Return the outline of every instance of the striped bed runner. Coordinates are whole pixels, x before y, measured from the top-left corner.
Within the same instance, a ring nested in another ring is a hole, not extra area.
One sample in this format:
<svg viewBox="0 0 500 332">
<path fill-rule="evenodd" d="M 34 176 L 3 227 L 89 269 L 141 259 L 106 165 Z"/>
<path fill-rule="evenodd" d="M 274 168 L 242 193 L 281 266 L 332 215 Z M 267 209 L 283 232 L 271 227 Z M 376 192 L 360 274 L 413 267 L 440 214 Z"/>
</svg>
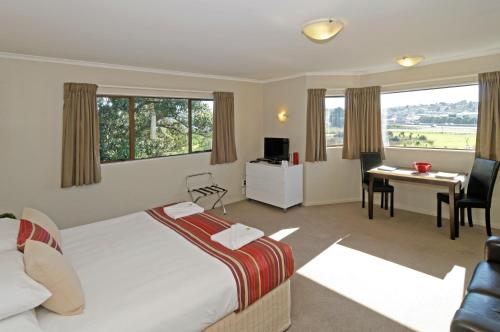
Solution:
<svg viewBox="0 0 500 332">
<path fill-rule="evenodd" d="M 241 311 L 278 286 L 292 276 L 294 269 L 294 261 L 291 248 L 284 243 L 273 240 L 267 237 L 263 237 L 246 245 L 238 250 L 231 250 L 210 239 L 211 235 L 231 227 L 232 223 L 207 212 L 173 220 L 165 214 L 162 206 L 145 211 L 155 219 L 170 228 L 207 253 L 223 262 L 231 271 L 235 279 L 237 287 L 239 304 L 237 312 Z"/>
</svg>

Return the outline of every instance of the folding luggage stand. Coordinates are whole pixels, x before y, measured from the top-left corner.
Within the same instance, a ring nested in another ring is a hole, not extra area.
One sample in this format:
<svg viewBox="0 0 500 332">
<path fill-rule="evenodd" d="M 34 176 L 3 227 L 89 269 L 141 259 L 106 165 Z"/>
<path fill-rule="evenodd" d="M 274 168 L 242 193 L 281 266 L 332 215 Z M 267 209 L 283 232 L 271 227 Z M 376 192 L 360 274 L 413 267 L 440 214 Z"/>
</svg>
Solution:
<svg viewBox="0 0 500 332">
<path fill-rule="evenodd" d="M 209 197 L 207 196 L 217 195 L 218 198 L 213 205 L 212 208 L 213 210 L 219 201 L 225 215 L 226 213 L 226 209 L 222 200 L 228 191 L 224 188 L 220 187 L 215 181 L 214 175 L 210 172 L 202 172 L 204 173 L 193 174 L 186 177 L 186 187 L 191 199 L 196 204 L 200 198 Z M 193 182 L 194 178 L 200 178 L 202 177 L 206 177 L 208 186 L 193 187 L 191 182 Z"/>
</svg>

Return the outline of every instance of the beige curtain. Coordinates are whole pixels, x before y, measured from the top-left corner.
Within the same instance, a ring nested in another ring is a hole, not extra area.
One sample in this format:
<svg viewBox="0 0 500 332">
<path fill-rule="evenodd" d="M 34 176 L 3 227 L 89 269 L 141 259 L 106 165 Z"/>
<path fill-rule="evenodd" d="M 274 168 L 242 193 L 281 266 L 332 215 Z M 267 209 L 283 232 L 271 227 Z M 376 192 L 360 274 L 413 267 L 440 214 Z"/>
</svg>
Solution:
<svg viewBox="0 0 500 332">
<path fill-rule="evenodd" d="M 227 92 L 214 92 L 214 110 L 213 133 L 211 160 L 211 164 L 217 164 L 230 163 L 236 161 L 237 159 L 235 140 L 234 119 L 234 98 L 233 93 Z"/>
<path fill-rule="evenodd" d="M 384 150 L 382 138 L 380 95 L 380 87 L 376 86 L 375 87 L 355 88 L 346 89 L 343 152 L 343 159 L 359 159 L 360 152 L 380 152 L 384 159 Z"/>
<path fill-rule="evenodd" d="M 62 178 L 61 187 L 66 187 L 86 185 L 100 182 L 101 178 L 99 144 L 99 128 L 96 99 L 97 85 L 77 83 L 64 83 L 63 131 L 62 162 Z"/>
<path fill-rule="evenodd" d="M 325 103 L 326 89 L 308 89 L 307 108 L 306 151 L 306 161 L 310 162 L 323 161 L 327 161 L 326 150 L 325 123 Z"/>
<path fill-rule="evenodd" d="M 476 141 L 476 155 L 483 158 L 497 160 L 500 158 L 500 78 L 500 72 L 492 72 L 488 73 L 483 73 L 479 74 L 479 98 L 478 123 Z"/>
</svg>

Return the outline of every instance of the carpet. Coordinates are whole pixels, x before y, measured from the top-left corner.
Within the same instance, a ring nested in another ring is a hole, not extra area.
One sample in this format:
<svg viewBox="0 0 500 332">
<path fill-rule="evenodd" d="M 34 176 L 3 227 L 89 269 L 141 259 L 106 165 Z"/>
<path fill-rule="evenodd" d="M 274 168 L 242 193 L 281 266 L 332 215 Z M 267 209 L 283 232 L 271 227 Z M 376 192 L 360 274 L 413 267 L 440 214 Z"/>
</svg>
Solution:
<svg viewBox="0 0 500 332">
<path fill-rule="evenodd" d="M 367 219 L 367 209 L 362 209 L 359 203 L 351 203 L 304 207 L 294 207 L 285 212 L 280 209 L 253 201 L 241 201 L 227 206 L 227 219 L 261 229 L 268 235 L 285 236 L 282 240 L 293 248 L 297 271 L 291 280 L 292 298 L 292 325 L 288 331 L 405 331 L 413 330 L 447 331 L 451 317 L 458 306 L 477 262 L 483 258 L 483 248 L 486 237 L 485 228 L 462 226 L 459 238 L 454 241 L 449 239 L 449 227 L 447 220 L 443 220 L 443 228 L 437 228 L 435 217 L 401 210 L 395 210 L 395 217 L 390 218 L 387 211 L 374 206 L 374 220 Z M 216 213 L 222 215 L 221 209 L 215 209 Z"/>
</svg>

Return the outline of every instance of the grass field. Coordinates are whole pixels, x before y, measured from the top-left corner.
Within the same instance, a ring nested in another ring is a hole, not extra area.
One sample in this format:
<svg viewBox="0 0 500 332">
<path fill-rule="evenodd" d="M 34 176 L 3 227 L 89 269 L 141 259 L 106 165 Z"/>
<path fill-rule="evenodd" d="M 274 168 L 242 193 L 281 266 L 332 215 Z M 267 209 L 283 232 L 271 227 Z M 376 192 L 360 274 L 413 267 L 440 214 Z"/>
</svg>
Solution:
<svg viewBox="0 0 500 332">
<path fill-rule="evenodd" d="M 420 128 L 416 126 L 405 128 L 387 128 L 389 146 L 398 147 L 432 148 L 441 149 L 450 149 L 471 150 L 475 148 L 475 141 L 476 139 L 475 128 L 467 127 L 437 127 L 431 128 L 427 126 Z M 338 128 L 326 127 L 326 136 L 327 146 L 342 145 L 343 141 L 343 128 Z"/>
<path fill-rule="evenodd" d="M 443 132 L 437 131 L 413 129 L 409 130 L 407 129 L 403 130 L 399 129 L 388 129 L 388 133 L 390 131 L 394 134 L 389 137 L 390 146 L 403 147 L 437 148 L 454 149 L 474 149 L 476 136 L 474 132 L 469 132 L 465 131 L 461 132 Z"/>
</svg>

